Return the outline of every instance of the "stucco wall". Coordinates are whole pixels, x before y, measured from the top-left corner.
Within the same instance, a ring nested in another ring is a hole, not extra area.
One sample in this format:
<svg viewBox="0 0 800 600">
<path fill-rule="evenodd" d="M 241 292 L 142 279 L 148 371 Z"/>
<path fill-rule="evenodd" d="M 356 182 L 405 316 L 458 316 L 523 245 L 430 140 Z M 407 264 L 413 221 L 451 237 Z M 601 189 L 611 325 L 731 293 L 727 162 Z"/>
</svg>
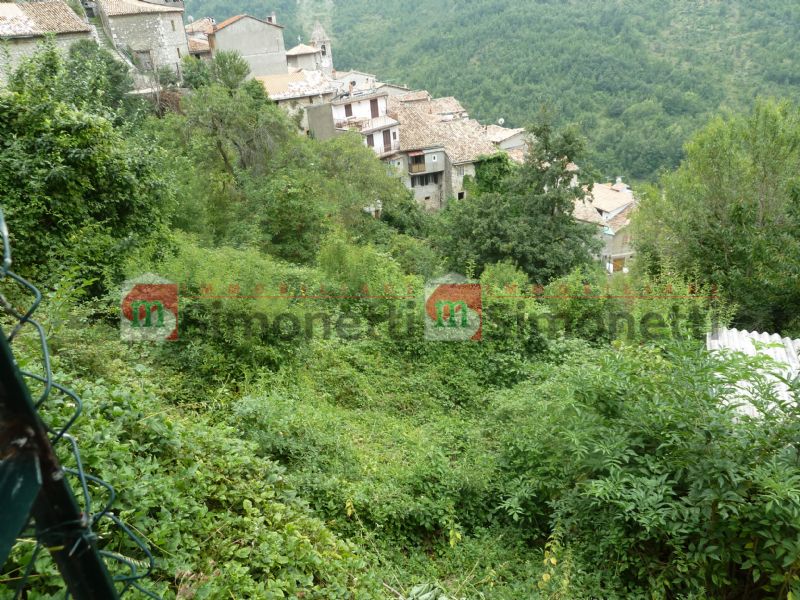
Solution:
<svg viewBox="0 0 800 600">
<path fill-rule="evenodd" d="M 103 19 L 116 46 L 121 49 L 136 52 L 150 51 L 152 60 L 155 68 L 167 66 L 179 71 L 181 57 L 189 55 L 187 40 L 182 19 L 182 13 L 178 11 L 166 13 L 150 13 L 108 17 Z"/>
<path fill-rule="evenodd" d="M 30 56 L 35 53 L 39 45 L 43 41 L 44 37 L 34 37 L 32 38 L 13 38 L 6 41 L 0 41 L 0 85 L 4 85 L 7 80 L 6 69 L 10 75 L 19 65 L 23 58 Z M 54 41 L 57 48 L 65 53 L 71 44 L 82 39 L 91 39 L 91 34 L 88 32 L 82 33 L 61 34 L 57 36 Z M 7 50 L 8 55 L 4 54 Z"/>
<path fill-rule="evenodd" d="M 320 54 L 303 54 L 305 55 L 291 56 L 287 56 L 287 65 L 289 67 L 307 70 L 320 70 L 321 66 Z"/>
<path fill-rule="evenodd" d="M 376 99 L 378 103 L 378 115 L 381 116 L 385 115 L 387 110 L 387 96 L 381 96 L 377 98 L 373 98 L 359 99 L 357 95 L 352 102 L 333 105 L 333 113 L 335 121 L 348 119 L 345 112 L 345 104 L 350 104 L 352 108 L 352 118 L 358 119 L 363 118 L 372 118 L 371 105 L 371 100 Z"/>
<path fill-rule="evenodd" d="M 252 77 L 276 74 L 285 74 L 287 70 L 287 63 L 282 29 L 249 17 L 244 17 L 214 33 L 214 50 L 237 51 L 243 56 L 250 66 Z"/>
</svg>

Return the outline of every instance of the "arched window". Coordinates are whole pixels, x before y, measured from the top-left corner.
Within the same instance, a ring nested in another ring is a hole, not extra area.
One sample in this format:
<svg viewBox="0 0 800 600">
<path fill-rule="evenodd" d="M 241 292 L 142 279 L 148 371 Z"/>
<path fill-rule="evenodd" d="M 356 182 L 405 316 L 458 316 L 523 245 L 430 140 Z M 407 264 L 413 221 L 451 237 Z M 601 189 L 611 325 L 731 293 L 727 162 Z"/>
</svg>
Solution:
<svg viewBox="0 0 800 600">
<path fill-rule="evenodd" d="M 321 49 L 322 56 L 326 56 L 327 54 L 326 44 L 322 44 Z"/>
</svg>

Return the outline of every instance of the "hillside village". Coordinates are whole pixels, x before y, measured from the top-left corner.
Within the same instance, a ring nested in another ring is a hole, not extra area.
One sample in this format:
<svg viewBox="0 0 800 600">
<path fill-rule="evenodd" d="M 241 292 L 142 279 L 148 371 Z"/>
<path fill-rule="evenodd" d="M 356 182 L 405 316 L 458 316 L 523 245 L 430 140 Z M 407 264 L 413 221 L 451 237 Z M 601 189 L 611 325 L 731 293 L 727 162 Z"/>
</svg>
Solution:
<svg viewBox="0 0 800 600">
<path fill-rule="evenodd" d="M 183 57 L 209 60 L 222 51 L 236 51 L 249 63 L 250 76 L 261 82 L 270 98 L 297 120 L 302 133 L 323 140 L 348 131 L 357 131 L 378 157 L 390 166 L 422 206 L 429 211 L 440 211 L 450 198 L 463 199 L 468 194 L 466 183 L 484 158 L 503 152 L 513 161 L 523 163 L 527 151 L 526 130 L 495 124 L 480 124 L 455 97 L 434 98 L 428 91 L 380 81 L 379 76 L 355 70 L 338 70 L 334 63 L 334 42 L 318 21 L 307 41 L 286 50 L 283 28 L 274 12 L 262 18 L 241 13 L 219 23 L 210 17 L 185 19 L 183 2 L 176 0 L 84 0 L 73 8 L 62 0 L 47 0 L 40 2 L 0 3 L 0 39 L 7 43 L 11 69 L 25 56 L 32 54 L 45 35 L 51 35 L 60 49 L 79 39 L 93 39 L 110 50 L 132 70 L 138 93 L 152 93 L 158 86 L 158 73 L 168 69 L 180 80 Z M 627 227 L 637 203 L 629 187 L 619 180 L 615 183 L 597 183 L 585 201 L 576 203 L 574 217 L 597 226 L 597 234 L 604 244 L 600 259 L 609 272 L 626 270 L 633 251 Z M 379 213 L 380 205 L 369 208 Z"/>
</svg>

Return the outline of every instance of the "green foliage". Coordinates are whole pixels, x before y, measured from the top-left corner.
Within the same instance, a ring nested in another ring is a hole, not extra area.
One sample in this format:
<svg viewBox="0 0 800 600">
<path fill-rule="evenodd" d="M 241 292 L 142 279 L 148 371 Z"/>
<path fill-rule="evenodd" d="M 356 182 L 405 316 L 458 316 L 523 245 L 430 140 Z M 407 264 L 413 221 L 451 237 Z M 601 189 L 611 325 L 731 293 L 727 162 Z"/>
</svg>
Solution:
<svg viewBox="0 0 800 600">
<path fill-rule="evenodd" d="M 64 84 L 75 70 L 67 71 L 58 53 L 50 46 L 16 71 L 9 91 L 0 91 L 0 186 L 5 214 L 14 225 L 13 241 L 18 253 L 20 271 L 45 282 L 48 277 L 48 266 L 80 264 L 83 275 L 98 280 L 95 292 L 120 275 L 120 264 L 135 246 L 163 235 L 173 209 L 171 192 L 159 170 L 160 151 L 140 147 L 135 138 L 125 138 L 106 117 L 87 112 L 90 103 L 80 102 L 83 111 L 75 107 L 79 101 Z M 91 50 L 85 47 L 78 49 L 69 64 L 73 64 Z"/>
<path fill-rule="evenodd" d="M 684 273 L 694 272 L 704 283 L 720 285 L 726 297 L 740 307 L 736 319 L 739 325 L 760 330 L 786 329 L 797 326 L 796 308 L 800 300 L 800 213 L 798 209 L 800 198 L 800 111 L 788 103 L 759 102 L 749 115 L 716 119 L 687 145 L 687 158 L 676 172 L 665 176 L 660 190 L 653 190 L 644 198 L 638 218 L 637 236 L 646 256 L 667 260 Z"/>
<path fill-rule="evenodd" d="M 479 273 L 488 264 L 511 260 L 537 283 L 544 283 L 590 261 L 590 252 L 596 248 L 593 226 L 575 221 L 572 215 L 575 200 L 584 197 L 584 181 L 574 182 L 568 165 L 579 156 L 583 145 L 573 131 L 554 132 L 546 122 L 533 129 L 535 137 L 525 164 L 498 183 L 500 188 L 450 203 L 441 216 L 436 239 L 440 251 L 448 256 L 451 268 L 464 272 L 469 264 L 476 265 Z M 498 181 L 496 175 L 479 180 L 479 186 Z M 506 170 L 501 160 L 500 171 Z"/>
<path fill-rule="evenodd" d="M 701 351 L 678 349 L 664 353 L 638 349 L 619 353 L 597 351 L 554 371 L 540 384 L 522 386 L 495 405 L 495 430 L 500 440 L 505 487 L 501 509 L 533 537 L 552 535 L 564 568 L 557 570 L 552 585 L 567 577 L 572 597 L 739 597 L 786 597 L 790 591 L 797 595 L 800 549 L 796 542 L 800 511 L 800 467 L 798 462 L 796 402 L 779 400 L 768 380 L 750 360 L 738 359 L 720 362 Z M 744 377 L 756 382 L 749 402 L 760 408 L 758 417 L 747 417 L 736 410 L 740 382 Z"/>
<path fill-rule="evenodd" d="M 200 60 L 190 55 L 182 57 L 181 64 L 181 70 L 184 84 L 191 89 L 197 89 L 205 86 L 211 84 L 211 71 L 208 61 L 204 60 Z"/>
<path fill-rule="evenodd" d="M 214 57 L 210 64 L 210 74 L 213 81 L 232 91 L 240 87 L 244 82 L 250 72 L 249 64 L 237 51 L 220 51 L 215 53 Z"/>
<path fill-rule="evenodd" d="M 63 356 L 56 354 L 58 380 L 76 389 L 84 399 L 84 411 L 74 430 L 81 443 L 84 464 L 93 473 L 113 483 L 119 495 L 114 512 L 144 536 L 157 557 L 155 578 L 144 583 L 165 599 L 230 597 L 346 599 L 382 597 L 365 556 L 336 536 L 312 514 L 286 482 L 284 470 L 273 462 L 257 456 L 255 444 L 242 440 L 236 429 L 213 418 L 209 397 L 195 396 L 190 404 L 178 407 L 171 400 L 188 382 L 160 366 L 157 353 L 128 348 L 112 340 L 116 333 L 96 327 L 66 330 L 56 344 L 69 348 Z M 54 593 L 62 585 L 45 552 L 36 562 L 35 593 Z M 107 549 L 136 557 L 135 550 L 119 533 L 101 531 L 101 544 Z M 3 572 L 9 573 L 30 555 L 31 544 L 19 544 Z M 64 420 L 69 408 L 53 402 L 47 416 Z M 36 356 L 25 352 L 20 358 L 24 365 Z"/>
<path fill-rule="evenodd" d="M 337 68 L 353 68 L 377 74 L 381 80 L 398 81 L 440 96 L 456 96 L 473 117 L 490 124 L 504 117 L 507 126 L 523 127 L 532 121 L 543 104 L 553 109 L 562 124 L 578 123 L 589 139 L 589 156 L 604 178 L 655 179 L 661 170 L 675 168 L 683 156 L 682 144 L 721 109 L 745 110 L 759 94 L 796 97 L 800 80 L 794 67 L 800 59 L 800 39 L 795 24 L 800 18 L 797 4 L 790 0 L 695 2 L 640 0 L 629 2 L 601 0 L 562 3 L 544 0 L 522 3 L 511 0 L 479 0 L 466 4 L 453 0 L 416 6 L 412 17 L 403 5 L 387 1 L 359 0 L 333 4 L 317 0 L 295 1 L 281 0 L 272 3 L 289 41 L 309 37 L 316 19 L 321 19 L 335 41 L 334 56 Z M 259 14 L 264 10 L 256 0 L 187 0 L 187 12 L 224 18 L 243 12 Z"/>
</svg>

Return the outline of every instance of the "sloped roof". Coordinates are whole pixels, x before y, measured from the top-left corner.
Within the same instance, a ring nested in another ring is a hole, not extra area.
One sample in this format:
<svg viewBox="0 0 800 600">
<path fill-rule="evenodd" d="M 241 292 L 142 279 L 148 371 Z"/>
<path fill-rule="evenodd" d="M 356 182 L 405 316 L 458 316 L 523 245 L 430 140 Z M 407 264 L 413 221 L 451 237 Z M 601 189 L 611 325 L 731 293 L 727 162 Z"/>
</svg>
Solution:
<svg viewBox="0 0 800 600">
<path fill-rule="evenodd" d="M 487 135 L 492 142 L 498 144 L 520 133 L 525 133 L 525 128 L 506 128 L 495 124 L 491 124 L 486 126 Z"/>
<path fill-rule="evenodd" d="M 443 147 L 454 164 L 473 162 L 482 156 L 495 154 L 497 150 L 486 136 L 483 127 L 475 120 L 467 119 L 440 121 L 436 116 L 426 112 L 418 105 L 392 101 L 391 96 L 389 114 L 400 122 L 400 151 L 408 151 L 436 147 Z"/>
<path fill-rule="evenodd" d="M 108 16 L 121 16 L 137 14 L 183 12 L 182 5 L 169 6 L 151 3 L 140 0 L 97 0 L 98 4 L 103 12 Z"/>
<path fill-rule="evenodd" d="M 297 72 L 256 77 L 255 79 L 262 83 L 270 98 L 274 100 L 283 100 L 336 93 L 336 89 L 329 78 L 319 71 L 298 70 Z"/>
<path fill-rule="evenodd" d="M 589 199 L 583 200 L 579 199 L 574 202 L 573 215 L 575 219 L 581 221 L 598 225 L 605 225 L 605 221 L 602 216 L 595 207 L 594 207 Z"/>
<path fill-rule="evenodd" d="M 428 103 L 428 110 L 431 114 L 444 115 L 450 114 L 465 113 L 466 111 L 459 101 L 453 97 L 443 97 L 441 98 L 430 99 Z"/>
<path fill-rule="evenodd" d="M 636 201 L 634 201 L 626 207 L 618 214 L 608 220 L 606 224 L 610 228 L 612 233 L 614 234 L 628 226 L 630 224 L 632 216 L 637 207 Z"/>
<path fill-rule="evenodd" d="M 399 102 L 412 102 L 427 101 L 431 99 L 431 96 L 429 92 L 425 90 L 417 90 L 404 94 L 395 96 L 395 100 Z"/>
<path fill-rule="evenodd" d="M 50 1 L 14 4 L 10 3 L 0 3 L 0 37 L 24 37 L 39 36 L 47 34 L 59 34 L 89 32 L 90 28 L 65 2 L 54 0 Z"/>
<path fill-rule="evenodd" d="M 623 188 L 619 188 L 607 183 L 597 183 L 593 186 L 592 193 L 592 202 L 594 206 L 606 212 L 612 212 L 621 208 L 634 201 L 633 195 L 627 187 Z"/>
<path fill-rule="evenodd" d="M 246 14 L 241 14 L 229 18 L 214 26 L 214 32 L 218 31 L 231 25 L 245 18 L 252 19 L 266 25 L 283 29 L 283 26 L 273 22 Z"/>
<path fill-rule="evenodd" d="M 210 47 L 209 42 L 205 39 L 201 39 L 190 37 L 187 40 L 190 53 L 201 53 L 210 52 Z"/>
<path fill-rule="evenodd" d="M 210 17 L 205 17 L 187 24 L 184 29 L 188 33 L 199 33 L 208 34 L 213 33 L 215 25 L 215 20 Z"/>
<path fill-rule="evenodd" d="M 321 51 L 318 49 L 301 43 L 285 52 L 287 56 L 297 56 L 313 54 L 319 53 Z"/>
</svg>

